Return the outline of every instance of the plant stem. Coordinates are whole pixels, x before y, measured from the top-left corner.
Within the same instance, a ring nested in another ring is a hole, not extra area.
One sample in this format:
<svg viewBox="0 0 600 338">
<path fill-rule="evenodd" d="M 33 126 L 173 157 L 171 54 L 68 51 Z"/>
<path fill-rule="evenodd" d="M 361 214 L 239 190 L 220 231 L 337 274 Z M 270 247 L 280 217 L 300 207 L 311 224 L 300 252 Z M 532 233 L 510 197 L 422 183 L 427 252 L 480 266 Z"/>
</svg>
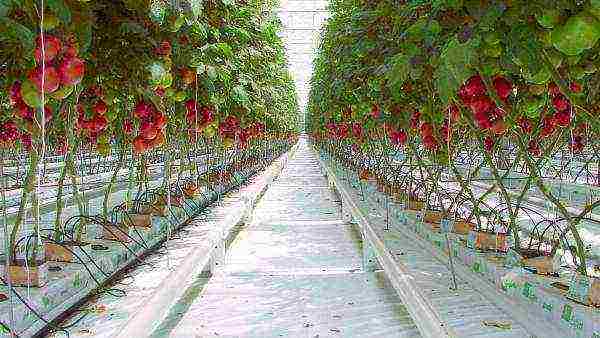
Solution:
<svg viewBox="0 0 600 338">
<path fill-rule="evenodd" d="M 39 159 L 39 155 L 33 148 L 29 153 L 29 162 L 30 160 L 28 171 L 23 185 L 18 212 L 10 236 L 9 243 L 10 247 L 8 247 L 10 260 L 14 262 L 15 258 L 14 254 L 16 249 L 15 247 L 17 236 L 22 225 L 30 193 L 33 191 L 36 178 L 37 167 Z"/>
<path fill-rule="evenodd" d="M 569 229 L 573 236 L 577 246 L 576 249 L 576 254 L 579 259 L 578 271 L 584 275 L 587 275 L 586 268 L 585 250 L 583 242 L 577 230 L 576 225 L 581 219 L 576 218 L 572 218 L 564 206 L 544 185 L 538 173 L 538 168 L 533 164 L 528 156 L 524 156 L 526 164 L 531 175 L 533 175 L 533 180 L 535 184 L 545 197 L 549 199 L 558 209 L 563 216 L 567 221 Z M 520 138 L 517 138 L 519 147 L 521 148 L 521 151 L 525 152 L 526 148 L 523 142 Z"/>
<path fill-rule="evenodd" d="M 55 220 L 53 236 L 52 236 L 55 241 L 61 240 L 62 220 L 61 221 L 64 203 L 63 202 L 63 193 L 64 181 L 68 170 L 67 169 L 66 165 L 61 168 L 60 178 L 59 176 L 57 195 L 56 200 L 56 216 Z"/>
<path fill-rule="evenodd" d="M 112 174 L 111 179 L 105 191 L 103 202 L 103 217 L 108 220 L 108 209 L 110 196 L 117 179 L 118 173 L 121 169 L 124 163 L 125 155 L 126 152 L 125 149 L 121 149 L 117 165 L 114 169 Z"/>
</svg>

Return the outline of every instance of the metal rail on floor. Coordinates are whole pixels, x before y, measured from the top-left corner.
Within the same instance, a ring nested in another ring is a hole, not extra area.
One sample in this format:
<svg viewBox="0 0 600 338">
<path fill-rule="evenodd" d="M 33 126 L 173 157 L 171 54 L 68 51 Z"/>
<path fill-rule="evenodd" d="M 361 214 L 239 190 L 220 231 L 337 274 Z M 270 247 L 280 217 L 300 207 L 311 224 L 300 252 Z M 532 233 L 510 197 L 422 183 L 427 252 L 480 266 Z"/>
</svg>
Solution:
<svg viewBox="0 0 600 338">
<path fill-rule="evenodd" d="M 277 177 L 295 151 L 297 145 L 288 152 L 286 156 L 274 162 L 267 170 L 271 171 L 260 190 L 248 199 L 243 200 L 243 206 L 239 213 L 229 215 L 229 219 L 225 221 L 223 228 L 215 229 L 210 236 L 211 240 L 207 243 L 194 249 L 186 258 L 171 274 L 170 278 L 164 279 L 157 291 L 145 303 L 143 307 L 132 316 L 119 331 L 116 337 L 121 338 L 144 337 L 149 336 L 150 332 L 154 329 L 153 325 L 161 322 L 167 315 L 169 311 L 181 298 L 185 292 L 193 283 L 196 277 L 205 272 L 212 274 L 215 268 L 223 265 L 225 257 L 226 242 L 230 233 L 237 225 L 244 223 L 259 199 L 272 181 Z"/>
<path fill-rule="evenodd" d="M 404 267 L 396 262 L 370 224 L 343 186 L 339 181 L 337 177 L 321 159 L 317 156 L 318 160 L 326 174 L 327 178 L 336 189 L 340 196 L 342 201 L 342 207 L 346 210 L 350 212 L 358 225 L 364 238 L 372 248 L 378 261 L 386 273 L 398 295 L 401 299 L 414 321 L 422 336 L 430 338 L 455 337 L 459 337 L 442 319 L 429 300 L 420 292 L 418 287 L 412 277 Z"/>
<path fill-rule="evenodd" d="M 407 273 L 401 263 L 395 261 L 354 200 L 339 179 L 325 163 L 319 158 L 320 162 L 327 174 L 328 179 L 335 188 L 342 199 L 343 207 L 352 214 L 362 231 L 365 239 L 372 246 L 378 260 L 388 276 L 393 283 L 394 287 L 409 311 L 421 333 L 425 337 L 459 337 L 443 321 L 428 299 L 419 291 L 418 287 Z M 524 327 L 533 337 L 560 338 L 569 337 L 568 333 L 562 328 L 536 313 L 529 310 L 529 307 L 504 295 L 493 285 L 483 278 L 471 272 L 467 267 L 460 264 L 454 264 L 457 276 L 468 283 L 474 289 L 496 306 L 504 311 Z M 448 261 L 447 255 L 440 250 L 414 235 L 400 229 L 394 229 L 420 243 L 428 254 L 440 261 Z"/>
</svg>

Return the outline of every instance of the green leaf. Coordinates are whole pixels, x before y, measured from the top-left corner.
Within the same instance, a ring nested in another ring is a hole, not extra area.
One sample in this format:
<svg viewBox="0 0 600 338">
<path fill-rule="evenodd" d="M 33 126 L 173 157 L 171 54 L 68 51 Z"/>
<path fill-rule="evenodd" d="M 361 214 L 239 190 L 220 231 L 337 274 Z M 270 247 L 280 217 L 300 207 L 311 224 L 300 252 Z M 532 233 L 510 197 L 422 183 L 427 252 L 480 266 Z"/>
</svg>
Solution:
<svg viewBox="0 0 600 338">
<path fill-rule="evenodd" d="M 67 24 L 71 22 L 71 13 L 70 9 L 65 3 L 63 0 L 46 0 L 46 3 L 51 11 L 64 23 Z"/>
<path fill-rule="evenodd" d="M 217 47 L 224 56 L 228 58 L 232 58 L 233 56 L 232 48 L 226 43 L 217 43 L 216 45 Z"/>
<path fill-rule="evenodd" d="M 386 77 L 391 84 L 392 88 L 399 89 L 409 77 L 410 71 L 410 65 L 409 61 L 410 57 L 401 53 L 396 55 L 392 58 L 390 62 L 391 66 L 390 70 L 386 73 Z"/>
<path fill-rule="evenodd" d="M 238 85 L 232 88 L 232 99 L 237 103 L 244 106 L 249 102 L 249 98 L 248 94 L 244 88 L 244 87 Z"/>
<path fill-rule="evenodd" d="M 9 0 L 0 0 L 0 18 L 2 18 L 6 16 L 11 8 L 11 1 Z"/>
<path fill-rule="evenodd" d="M 74 31 L 76 32 L 80 47 L 80 51 L 83 52 L 87 51 L 91 45 L 92 37 L 92 26 L 90 22 L 80 22 L 75 24 Z"/>
<path fill-rule="evenodd" d="M 455 95 L 461 85 L 471 76 L 475 73 L 473 65 L 477 57 L 472 41 L 462 45 L 456 38 L 452 38 L 442 52 L 440 58 L 440 65 L 435 73 L 436 85 L 441 100 L 446 103 Z"/>
<path fill-rule="evenodd" d="M 127 34 L 127 33 L 138 34 L 146 35 L 149 33 L 148 32 L 145 27 L 138 23 L 133 21 L 126 21 L 122 23 L 120 27 L 120 31 Z"/>
<path fill-rule="evenodd" d="M 518 64 L 526 75 L 530 75 L 532 77 L 543 71 L 545 67 L 544 63 L 539 61 L 539 51 L 543 48 L 538 41 L 534 32 L 527 24 L 515 25 L 507 38 L 508 48 L 514 62 Z"/>
<path fill-rule="evenodd" d="M 19 40 L 24 49 L 29 52 L 35 48 L 35 35 L 30 29 L 23 25 L 9 18 L 0 18 L 0 28 L 4 28 L 4 30 L 8 36 L 15 40 Z"/>
<path fill-rule="evenodd" d="M 217 72 L 218 78 L 224 85 L 228 86 L 231 81 L 231 75 L 227 68 L 221 67 L 219 67 Z"/>
<path fill-rule="evenodd" d="M 485 30 L 490 30 L 496 21 L 501 17 L 507 7 L 503 4 L 498 4 L 496 5 L 491 5 L 484 14 L 478 25 L 480 29 Z"/>
<path fill-rule="evenodd" d="M 203 24 L 199 22 L 195 22 L 190 28 L 190 35 L 194 38 L 199 40 L 203 40 L 207 38 L 208 34 L 208 32 L 207 27 Z"/>
<path fill-rule="evenodd" d="M 217 79 L 218 75 L 217 73 L 217 69 L 213 66 L 207 66 L 206 69 L 208 77 L 213 81 Z"/>
</svg>

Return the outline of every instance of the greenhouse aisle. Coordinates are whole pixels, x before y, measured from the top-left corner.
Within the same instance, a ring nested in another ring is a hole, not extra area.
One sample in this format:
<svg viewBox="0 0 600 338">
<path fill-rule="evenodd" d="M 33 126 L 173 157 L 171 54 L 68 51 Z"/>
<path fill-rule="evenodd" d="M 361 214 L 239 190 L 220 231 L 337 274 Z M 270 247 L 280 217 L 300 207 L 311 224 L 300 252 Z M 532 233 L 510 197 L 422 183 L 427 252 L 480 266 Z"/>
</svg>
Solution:
<svg viewBox="0 0 600 338">
<path fill-rule="evenodd" d="M 167 332 L 160 333 L 174 337 L 205 337 L 209 336 L 234 337 L 324 337 L 328 336 L 359 337 L 415 337 L 419 335 L 414 323 L 382 272 L 368 273 L 363 270 L 360 237 L 351 226 L 340 219 L 340 205 L 328 187 L 314 153 L 302 139 L 295 156 L 267 191 L 255 210 L 252 221 L 238 234 L 229 251 L 225 266 L 216 272 L 202 291 L 186 306 L 187 310 L 179 318 L 171 316 L 161 327 L 173 327 Z"/>
</svg>

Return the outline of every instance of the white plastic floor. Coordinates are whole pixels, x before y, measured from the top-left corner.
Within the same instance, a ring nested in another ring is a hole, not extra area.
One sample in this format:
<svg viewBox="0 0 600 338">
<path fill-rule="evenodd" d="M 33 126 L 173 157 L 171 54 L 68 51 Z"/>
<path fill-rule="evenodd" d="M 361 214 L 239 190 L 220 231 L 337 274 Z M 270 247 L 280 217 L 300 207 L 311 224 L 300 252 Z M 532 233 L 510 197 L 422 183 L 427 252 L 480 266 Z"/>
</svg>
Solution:
<svg viewBox="0 0 600 338">
<path fill-rule="evenodd" d="M 295 156 L 284 169 L 278 180 L 273 183 L 257 206 L 252 222 L 240 232 L 230 248 L 224 268 L 214 275 L 171 333 L 172 337 L 202 337 L 215 336 L 238 337 L 326 337 L 330 336 L 355 337 L 410 337 L 419 336 L 414 324 L 382 273 L 367 273 L 362 270 L 361 244 L 351 225 L 343 223 L 340 218 L 340 207 L 327 185 L 314 155 L 303 140 Z"/>
<path fill-rule="evenodd" d="M 364 271 L 360 236 L 353 227 L 341 220 L 340 204 L 329 188 L 314 153 L 302 139 L 295 154 L 258 203 L 250 222 L 241 228 L 228 249 L 224 265 L 214 271 L 212 277 L 190 276 L 191 284 L 181 283 L 188 286 L 183 296 L 160 322 L 148 323 L 148 336 L 157 337 L 417 337 L 420 333 L 383 273 Z M 221 205 L 212 208 L 206 216 L 194 223 L 178 238 L 167 242 L 168 252 L 147 258 L 154 266 L 141 266 L 130 273 L 133 278 L 128 286 L 121 286 L 128 294 L 124 297 L 103 296 L 84 305 L 79 313 L 88 313 L 87 317 L 69 329 L 70 337 L 112 337 L 117 335 L 130 318 L 144 306 L 144 300 L 149 298 L 194 247 L 206 244 L 206 228 L 218 226 L 226 214 L 238 211 L 244 191 L 252 188 L 252 184 L 226 198 Z"/>
</svg>

